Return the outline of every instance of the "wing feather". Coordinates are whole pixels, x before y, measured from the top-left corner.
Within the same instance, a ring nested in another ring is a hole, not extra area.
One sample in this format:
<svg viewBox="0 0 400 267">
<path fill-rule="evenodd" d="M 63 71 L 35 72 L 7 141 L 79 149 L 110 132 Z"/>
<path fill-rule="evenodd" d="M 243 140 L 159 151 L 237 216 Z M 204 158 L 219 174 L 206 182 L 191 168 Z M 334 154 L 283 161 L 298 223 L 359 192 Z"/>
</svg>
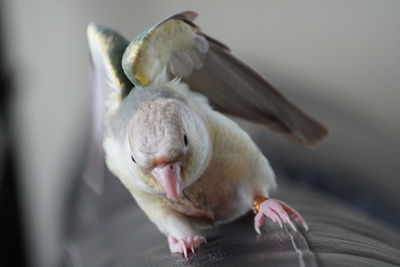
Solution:
<svg viewBox="0 0 400 267">
<path fill-rule="evenodd" d="M 198 15 L 193 12 L 184 12 L 163 20 L 147 31 L 142 34 L 129 45 L 123 57 L 123 67 L 126 74 L 134 84 L 142 86 L 156 86 L 156 82 L 166 82 L 178 76 L 194 90 L 205 95 L 216 110 L 262 124 L 275 131 L 279 132 L 300 145 L 309 146 L 324 138 L 327 134 L 327 129 L 323 125 L 306 114 L 287 100 L 284 96 L 275 89 L 257 72 L 230 53 L 230 49 L 224 44 L 200 31 L 199 27 L 192 22 Z"/>
<path fill-rule="evenodd" d="M 92 123 L 88 157 L 85 168 L 84 179 L 88 186 L 98 193 L 102 193 L 104 178 L 106 171 L 104 160 L 105 157 L 102 144 L 103 138 L 103 128 L 106 104 L 115 106 L 119 105 L 122 98 L 128 94 L 133 85 L 127 78 L 122 70 L 121 61 L 123 53 L 129 43 L 126 39 L 116 32 L 108 28 L 98 25 L 94 23 L 90 23 L 87 30 L 91 57 L 93 81 L 92 102 Z"/>
<path fill-rule="evenodd" d="M 208 97 L 210 102 L 216 110 L 251 121 L 262 124 L 273 130 L 281 133 L 293 141 L 304 146 L 312 145 L 323 138 L 327 135 L 327 129 L 320 123 L 313 119 L 291 103 L 281 94 L 276 90 L 260 75 L 248 66 L 235 57 L 228 51 L 215 44 L 210 44 L 210 49 L 207 55 L 204 67 L 195 72 L 189 77 L 182 80 L 188 83 L 191 89 L 201 93 Z"/>
</svg>

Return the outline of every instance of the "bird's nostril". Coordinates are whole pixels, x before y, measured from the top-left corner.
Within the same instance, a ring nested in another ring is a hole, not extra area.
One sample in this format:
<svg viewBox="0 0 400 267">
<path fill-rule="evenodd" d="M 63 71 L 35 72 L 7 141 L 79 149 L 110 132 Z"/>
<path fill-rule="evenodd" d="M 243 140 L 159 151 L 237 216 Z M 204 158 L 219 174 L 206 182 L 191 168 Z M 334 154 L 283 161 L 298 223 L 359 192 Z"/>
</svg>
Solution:
<svg viewBox="0 0 400 267">
<path fill-rule="evenodd" d="M 170 165 L 170 169 L 173 170 L 173 165 Z"/>
</svg>

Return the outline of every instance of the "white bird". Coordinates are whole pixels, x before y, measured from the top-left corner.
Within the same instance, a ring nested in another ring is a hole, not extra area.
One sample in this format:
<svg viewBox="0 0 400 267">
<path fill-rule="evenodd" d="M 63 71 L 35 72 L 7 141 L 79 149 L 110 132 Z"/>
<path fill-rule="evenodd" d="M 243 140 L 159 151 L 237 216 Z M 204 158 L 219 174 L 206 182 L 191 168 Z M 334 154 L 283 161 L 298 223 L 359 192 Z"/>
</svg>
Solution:
<svg viewBox="0 0 400 267">
<path fill-rule="evenodd" d="M 104 119 L 105 123 L 103 142 L 107 166 L 122 182 L 148 217 L 168 239 L 169 249 L 174 253 L 183 253 L 186 257 L 189 250 L 193 251 L 207 240 L 200 234 L 200 229 L 231 221 L 246 213 L 253 207 L 256 213 L 254 224 L 256 231 L 260 233 L 259 228 L 267 217 L 281 226 L 286 222 L 293 230 L 297 230 L 290 217 L 307 229 L 307 225 L 299 213 L 285 203 L 269 197 L 270 192 L 276 188 L 275 175 L 267 160 L 245 131 L 222 113 L 239 117 L 262 124 L 301 145 L 313 145 L 328 134 L 325 127 L 305 114 L 288 101 L 257 73 L 231 54 L 228 47 L 203 33 L 192 21 L 198 16 L 193 12 L 183 12 L 163 20 L 141 34 L 130 42 L 113 30 L 91 23 L 88 28 L 88 36 L 94 69 L 96 94 L 105 96 L 107 109 Z"/>
</svg>

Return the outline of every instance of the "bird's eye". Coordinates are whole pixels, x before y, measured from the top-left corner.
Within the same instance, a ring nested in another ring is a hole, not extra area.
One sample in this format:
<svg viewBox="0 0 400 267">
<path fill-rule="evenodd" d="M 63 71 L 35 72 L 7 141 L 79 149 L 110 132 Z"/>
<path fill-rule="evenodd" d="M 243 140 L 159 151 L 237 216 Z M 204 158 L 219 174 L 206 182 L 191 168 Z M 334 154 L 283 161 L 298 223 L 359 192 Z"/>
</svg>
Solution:
<svg viewBox="0 0 400 267">
<path fill-rule="evenodd" d="M 131 156 L 132 161 L 135 163 L 136 163 L 135 158 L 134 160 L 133 156 Z"/>
<path fill-rule="evenodd" d="M 187 146 L 188 146 L 188 142 L 189 144 L 188 139 L 188 138 L 186 134 L 184 134 L 183 138 L 184 136 L 184 145 Z"/>
</svg>

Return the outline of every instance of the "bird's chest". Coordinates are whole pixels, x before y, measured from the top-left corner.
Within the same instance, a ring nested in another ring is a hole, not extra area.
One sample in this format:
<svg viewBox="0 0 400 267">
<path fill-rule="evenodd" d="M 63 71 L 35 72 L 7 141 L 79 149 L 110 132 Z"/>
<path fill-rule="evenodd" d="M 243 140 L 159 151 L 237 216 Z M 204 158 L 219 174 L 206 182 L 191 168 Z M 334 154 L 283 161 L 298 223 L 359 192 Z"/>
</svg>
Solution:
<svg viewBox="0 0 400 267">
<path fill-rule="evenodd" d="M 172 203 L 174 209 L 186 215 L 203 219 L 212 223 L 216 223 L 231 220 L 241 215 L 248 210 L 248 205 L 244 197 L 246 197 L 242 190 L 245 187 L 252 169 L 252 163 L 242 159 L 241 155 L 235 154 L 230 154 L 220 158 L 214 159 L 211 165 L 205 173 L 191 186 L 183 190 L 180 201 Z"/>
<path fill-rule="evenodd" d="M 204 223 L 209 224 L 214 224 L 215 218 L 215 213 L 211 208 L 208 201 L 207 196 L 201 189 L 200 187 L 189 187 L 182 191 L 180 200 L 176 202 L 170 202 L 170 204 L 173 208 L 179 212 L 188 216 L 196 218 Z"/>
<path fill-rule="evenodd" d="M 257 160 L 259 156 L 259 151 L 247 134 L 236 125 L 225 117 L 218 117 L 221 119 L 214 123 L 210 129 L 214 129 L 213 136 L 213 146 L 212 159 L 207 168 L 200 178 L 193 184 L 184 190 L 182 196 L 182 201 L 173 204 L 176 210 L 187 215 L 204 218 L 215 223 L 228 221 L 234 219 L 248 211 L 251 204 L 251 182 Z M 225 123 L 219 123 L 222 119 Z"/>
</svg>

